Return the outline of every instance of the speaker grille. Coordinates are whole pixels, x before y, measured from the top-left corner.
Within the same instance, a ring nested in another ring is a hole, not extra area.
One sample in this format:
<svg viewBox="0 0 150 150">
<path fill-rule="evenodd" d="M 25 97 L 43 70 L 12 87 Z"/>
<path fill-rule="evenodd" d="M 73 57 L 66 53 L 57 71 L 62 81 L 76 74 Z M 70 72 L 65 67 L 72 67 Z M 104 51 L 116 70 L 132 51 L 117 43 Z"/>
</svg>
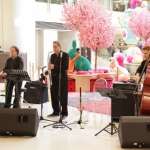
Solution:
<svg viewBox="0 0 150 150">
<path fill-rule="evenodd" d="M 5 103 L 0 102 L 0 108 L 3 108 Z"/>
<path fill-rule="evenodd" d="M 29 103 L 31 103 L 40 104 L 41 102 L 44 103 L 48 101 L 48 89 L 46 85 L 43 86 L 43 90 L 42 89 L 42 85 L 38 83 L 36 83 L 28 82 L 27 84 L 26 82 L 25 88 L 26 86 L 27 90 L 24 94 L 24 99 Z M 43 92 L 43 95 L 42 93 Z"/>
</svg>

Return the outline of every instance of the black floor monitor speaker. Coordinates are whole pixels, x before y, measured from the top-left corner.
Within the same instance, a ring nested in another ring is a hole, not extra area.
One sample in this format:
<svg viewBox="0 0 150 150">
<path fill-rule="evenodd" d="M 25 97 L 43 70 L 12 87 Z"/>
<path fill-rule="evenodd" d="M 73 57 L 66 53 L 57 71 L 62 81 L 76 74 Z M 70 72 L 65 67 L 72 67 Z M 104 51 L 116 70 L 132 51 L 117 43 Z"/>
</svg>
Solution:
<svg viewBox="0 0 150 150">
<path fill-rule="evenodd" d="M 27 82 L 25 86 L 27 89 L 26 93 L 25 91 L 24 94 L 24 100 L 25 100 L 29 103 L 40 104 L 41 102 L 44 103 L 48 101 L 48 90 L 47 85 L 44 84 L 43 87 L 43 95 L 42 94 L 42 86 L 41 82 L 37 82 L 39 81 L 35 82 Z M 42 99 L 42 95 L 43 97 Z"/>
<path fill-rule="evenodd" d="M 150 148 L 150 117 L 148 116 L 123 116 L 121 117 L 120 117 L 118 130 L 118 134 L 120 142 L 122 148 Z"/>
<path fill-rule="evenodd" d="M 133 93 L 135 88 L 137 84 L 128 84 L 120 82 L 114 82 L 113 85 L 113 89 L 121 89 L 124 93 L 125 91 L 125 96 L 127 96 L 127 98 L 126 99 L 122 98 L 112 98 L 112 105 L 113 109 L 112 113 L 113 121 L 119 121 L 120 116 L 134 116 L 135 114 L 135 101 Z M 137 98 L 137 95 L 134 96 Z"/>
<path fill-rule="evenodd" d="M 38 114 L 37 109 L 16 109 L 4 108 L 0 108 L 0 135 L 7 136 L 36 136 L 39 124 L 39 118 Z"/>
<path fill-rule="evenodd" d="M 5 103 L 1 102 L 0 103 L 0 108 L 3 108 Z"/>
</svg>

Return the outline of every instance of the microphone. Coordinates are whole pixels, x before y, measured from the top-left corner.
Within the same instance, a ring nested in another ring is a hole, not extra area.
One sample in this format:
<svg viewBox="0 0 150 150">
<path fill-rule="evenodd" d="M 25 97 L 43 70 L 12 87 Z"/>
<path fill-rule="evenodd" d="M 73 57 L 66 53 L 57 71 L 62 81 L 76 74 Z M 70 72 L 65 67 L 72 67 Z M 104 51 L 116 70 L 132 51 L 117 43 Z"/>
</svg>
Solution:
<svg viewBox="0 0 150 150">
<path fill-rule="evenodd" d="M 62 56 L 63 52 L 60 52 L 60 56 L 62 59 Z"/>
<path fill-rule="evenodd" d="M 48 66 L 45 66 L 40 69 L 43 69 L 47 67 Z"/>
</svg>

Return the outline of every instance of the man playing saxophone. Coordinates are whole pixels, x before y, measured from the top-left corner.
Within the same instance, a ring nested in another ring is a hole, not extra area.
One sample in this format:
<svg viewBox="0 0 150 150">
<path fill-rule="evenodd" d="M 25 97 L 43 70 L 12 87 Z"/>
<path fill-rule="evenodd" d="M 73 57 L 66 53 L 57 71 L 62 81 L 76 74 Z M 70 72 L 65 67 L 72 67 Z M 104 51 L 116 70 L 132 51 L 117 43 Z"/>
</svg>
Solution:
<svg viewBox="0 0 150 150">
<path fill-rule="evenodd" d="M 49 68 L 51 71 L 52 80 L 51 91 L 51 99 L 53 111 L 53 113 L 47 116 L 57 116 L 61 115 L 61 119 L 65 119 L 68 115 L 68 107 L 67 109 L 68 101 L 68 77 L 67 73 L 69 62 L 69 57 L 67 53 L 62 51 L 61 49 L 61 45 L 59 41 L 54 41 L 53 44 L 54 53 L 51 56 L 50 61 Z M 59 85 L 61 85 L 60 87 L 60 91 L 59 91 Z M 59 100 L 59 96 L 62 97 Z M 59 102 L 61 106 L 59 108 Z M 61 71 L 60 69 L 60 64 L 61 66 Z M 62 80 L 59 82 L 60 78 Z M 60 92 L 60 95 L 59 94 L 59 92 Z M 61 61 L 61 65 L 60 63 Z M 60 73 L 61 72 L 61 75 Z"/>
</svg>

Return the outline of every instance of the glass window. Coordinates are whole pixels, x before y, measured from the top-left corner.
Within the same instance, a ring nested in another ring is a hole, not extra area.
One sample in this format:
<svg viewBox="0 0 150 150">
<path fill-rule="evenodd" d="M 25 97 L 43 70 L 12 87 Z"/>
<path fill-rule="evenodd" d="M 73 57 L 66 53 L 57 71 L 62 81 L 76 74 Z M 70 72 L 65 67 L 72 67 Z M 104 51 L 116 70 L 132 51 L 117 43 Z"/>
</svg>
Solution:
<svg viewBox="0 0 150 150">
<path fill-rule="evenodd" d="M 37 2 L 43 2 L 47 3 L 47 0 L 34 0 Z"/>
<path fill-rule="evenodd" d="M 50 0 L 52 4 L 60 4 L 64 3 L 64 0 Z M 37 2 L 43 2 L 47 3 L 49 0 L 34 0 Z M 68 3 L 68 0 L 65 1 Z"/>
<path fill-rule="evenodd" d="M 113 1 L 113 11 L 115 11 L 124 12 L 125 10 L 125 3 L 124 3 L 117 1 Z"/>
<path fill-rule="evenodd" d="M 60 4 L 64 3 L 64 0 L 51 0 L 51 3 L 54 4 Z M 68 3 L 68 0 L 65 1 Z"/>
</svg>

